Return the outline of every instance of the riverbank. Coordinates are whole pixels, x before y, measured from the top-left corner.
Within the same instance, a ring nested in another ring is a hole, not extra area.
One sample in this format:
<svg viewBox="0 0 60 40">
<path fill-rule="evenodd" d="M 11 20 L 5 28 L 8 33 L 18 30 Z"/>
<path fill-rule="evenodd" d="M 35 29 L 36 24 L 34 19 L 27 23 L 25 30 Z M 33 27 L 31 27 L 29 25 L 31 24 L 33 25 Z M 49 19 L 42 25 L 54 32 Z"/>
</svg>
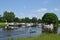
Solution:
<svg viewBox="0 0 60 40">
<path fill-rule="evenodd" d="M 0 28 L 7 26 L 6 25 L 6 23 L 0 23 Z"/>
<path fill-rule="evenodd" d="M 0 28 L 2 28 L 6 26 L 8 24 L 4 23 L 0 23 Z M 59 26 L 60 28 L 60 23 Z M 12 24 L 11 22 L 10 24 Z"/>
<path fill-rule="evenodd" d="M 18 38 L 12 39 L 14 38 L 8 38 L 8 40 L 60 40 L 60 34 L 52 34 L 48 33 L 44 33 L 41 35 L 36 37 L 32 37 L 22 38 Z"/>
</svg>

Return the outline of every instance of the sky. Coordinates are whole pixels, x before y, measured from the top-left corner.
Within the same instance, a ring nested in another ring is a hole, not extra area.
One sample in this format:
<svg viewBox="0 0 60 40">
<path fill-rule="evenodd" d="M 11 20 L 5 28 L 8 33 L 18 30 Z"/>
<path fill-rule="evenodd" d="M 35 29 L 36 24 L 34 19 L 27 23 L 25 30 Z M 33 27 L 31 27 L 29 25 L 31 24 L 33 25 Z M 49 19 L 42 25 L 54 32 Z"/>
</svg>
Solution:
<svg viewBox="0 0 60 40">
<path fill-rule="evenodd" d="M 22 18 L 26 17 L 33 18 L 31 17 L 36 17 L 41 19 L 44 14 L 48 12 L 52 12 L 56 14 L 58 17 L 60 21 L 60 0 L 0 0 L 0 15 L 3 15 L 4 11 L 9 11 L 10 12 L 11 11 L 15 13 L 16 17 Z"/>
</svg>

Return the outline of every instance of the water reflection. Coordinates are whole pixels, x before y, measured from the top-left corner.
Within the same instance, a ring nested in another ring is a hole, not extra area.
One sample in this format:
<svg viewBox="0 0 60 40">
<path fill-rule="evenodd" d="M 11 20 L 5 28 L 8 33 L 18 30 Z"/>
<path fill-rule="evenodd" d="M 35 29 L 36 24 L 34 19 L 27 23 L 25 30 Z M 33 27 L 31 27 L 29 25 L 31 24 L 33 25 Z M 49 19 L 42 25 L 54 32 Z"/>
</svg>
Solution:
<svg viewBox="0 0 60 40">
<path fill-rule="evenodd" d="M 21 26 L 21 28 L 13 30 L 3 30 L 1 27 L 0 32 L 0 40 L 4 40 L 10 37 L 14 38 L 17 37 L 31 37 L 39 35 L 42 33 L 42 28 L 35 27 L 31 27 L 36 30 L 36 33 L 31 33 L 29 32 L 29 28 L 22 28 Z"/>
<path fill-rule="evenodd" d="M 42 28 L 40 27 L 41 28 L 35 27 L 33 27 L 31 28 L 36 30 L 36 32 L 34 33 L 30 33 L 29 31 L 30 27 L 28 28 L 24 28 L 22 27 L 17 29 L 11 30 L 3 30 L 3 28 L 0 28 L 0 40 L 7 40 L 7 38 L 12 37 L 12 38 L 21 37 L 34 37 L 39 35 L 42 34 Z M 57 32 L 59 35 L 60 31 L 60 27 L 59 26 Z"/>
</svg>

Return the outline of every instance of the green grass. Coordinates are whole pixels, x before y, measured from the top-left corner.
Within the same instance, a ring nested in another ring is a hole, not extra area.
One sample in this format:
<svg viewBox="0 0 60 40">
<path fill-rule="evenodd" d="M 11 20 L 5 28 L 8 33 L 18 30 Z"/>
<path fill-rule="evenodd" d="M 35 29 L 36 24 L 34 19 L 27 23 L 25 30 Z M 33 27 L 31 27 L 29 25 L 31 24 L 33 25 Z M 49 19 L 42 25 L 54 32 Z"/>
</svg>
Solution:
<svg viewBox="0 0 60 40">
<path fill-rule="evenodd" d="M 3 27 L 7 26 L 6 25 L 5 23 L 0 23 L 0 28 Z"/>
<path fill-rule="evenodd" d="M 14 38 L 10 38 L 7 40 L 60 40 L 60 34 L 49 34 L 45 33 L 41 35 L 36 37 L 32 37 L 22 38 L 18 38 L 12 39 Z"/>
</svg>

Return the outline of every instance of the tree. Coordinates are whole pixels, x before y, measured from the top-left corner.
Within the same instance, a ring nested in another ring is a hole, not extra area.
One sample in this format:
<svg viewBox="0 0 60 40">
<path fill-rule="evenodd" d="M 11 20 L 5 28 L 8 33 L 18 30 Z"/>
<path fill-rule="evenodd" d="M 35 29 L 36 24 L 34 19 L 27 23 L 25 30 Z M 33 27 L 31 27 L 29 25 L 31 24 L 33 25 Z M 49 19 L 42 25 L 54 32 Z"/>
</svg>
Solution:
<svg viewBox="0 0 60 40">
<path fill-rule="evenodd" d="M 59 23 L 58 22 L 58 18 L 56 14 L 52 13 L 47 13 L 42 17 L 42 21 L 48 24 L 54 23 L 53 24 Z"/>
<path fill-rule="evenodd" d="M 0 16 L 0 23 L 2 20 L 1 21 L 2 18 L 0 14 Z"/>
<path fill-rule="evenodd" d="M 25 23 L 30 23 L 30 19 L 27 17 L 25 17 Z"/>
<path fill-rule="evenodd" d="M 25 18 L 23 18 L 19 21 L 22 23 L 25 23 Z"/>
<path fill-rule="evenodd" d="M 38 19 L 38 23 L 42 23 L 42 20 L 40 19 Z"/>
<path fill-rule="evenodd" d="M 6 20 L 9 22 L 14 22 L 15 16 L 14 12 L 9 12 L 5 11 L 3 15 L 3 16 L 5 19 Z"/>
<path fill-rule="evenodd" d="M 6 22 L 4 18 L 4 16 L 3 18 L 0 14 L 0 22 Z"/>
<path fill-rule="evenodd" d="M 43 23 L 52 24 L 50 23 L 54 24 L 54 30 L 55 32 L 58 26 L 58 18 L 56 14 L 52 13 L 47 13 L 45 14 L 44 15 L 42 18 Z"/>
<path fill-rule="evenodd" d="M 36 23 L 37 22 L 37 18 L 35 17 L 34 16 L 31 20 L 32 23 Z"/>
<path fill-rule="evenodd" d="M 20 19 L 17 17 L 15 17 L 14 22 L 20 22 Z"/>
<path fill-rule="evenodd" d="M 59 23 L 60 25 L 60 20 L 58 21 Z"/>
</svg>

